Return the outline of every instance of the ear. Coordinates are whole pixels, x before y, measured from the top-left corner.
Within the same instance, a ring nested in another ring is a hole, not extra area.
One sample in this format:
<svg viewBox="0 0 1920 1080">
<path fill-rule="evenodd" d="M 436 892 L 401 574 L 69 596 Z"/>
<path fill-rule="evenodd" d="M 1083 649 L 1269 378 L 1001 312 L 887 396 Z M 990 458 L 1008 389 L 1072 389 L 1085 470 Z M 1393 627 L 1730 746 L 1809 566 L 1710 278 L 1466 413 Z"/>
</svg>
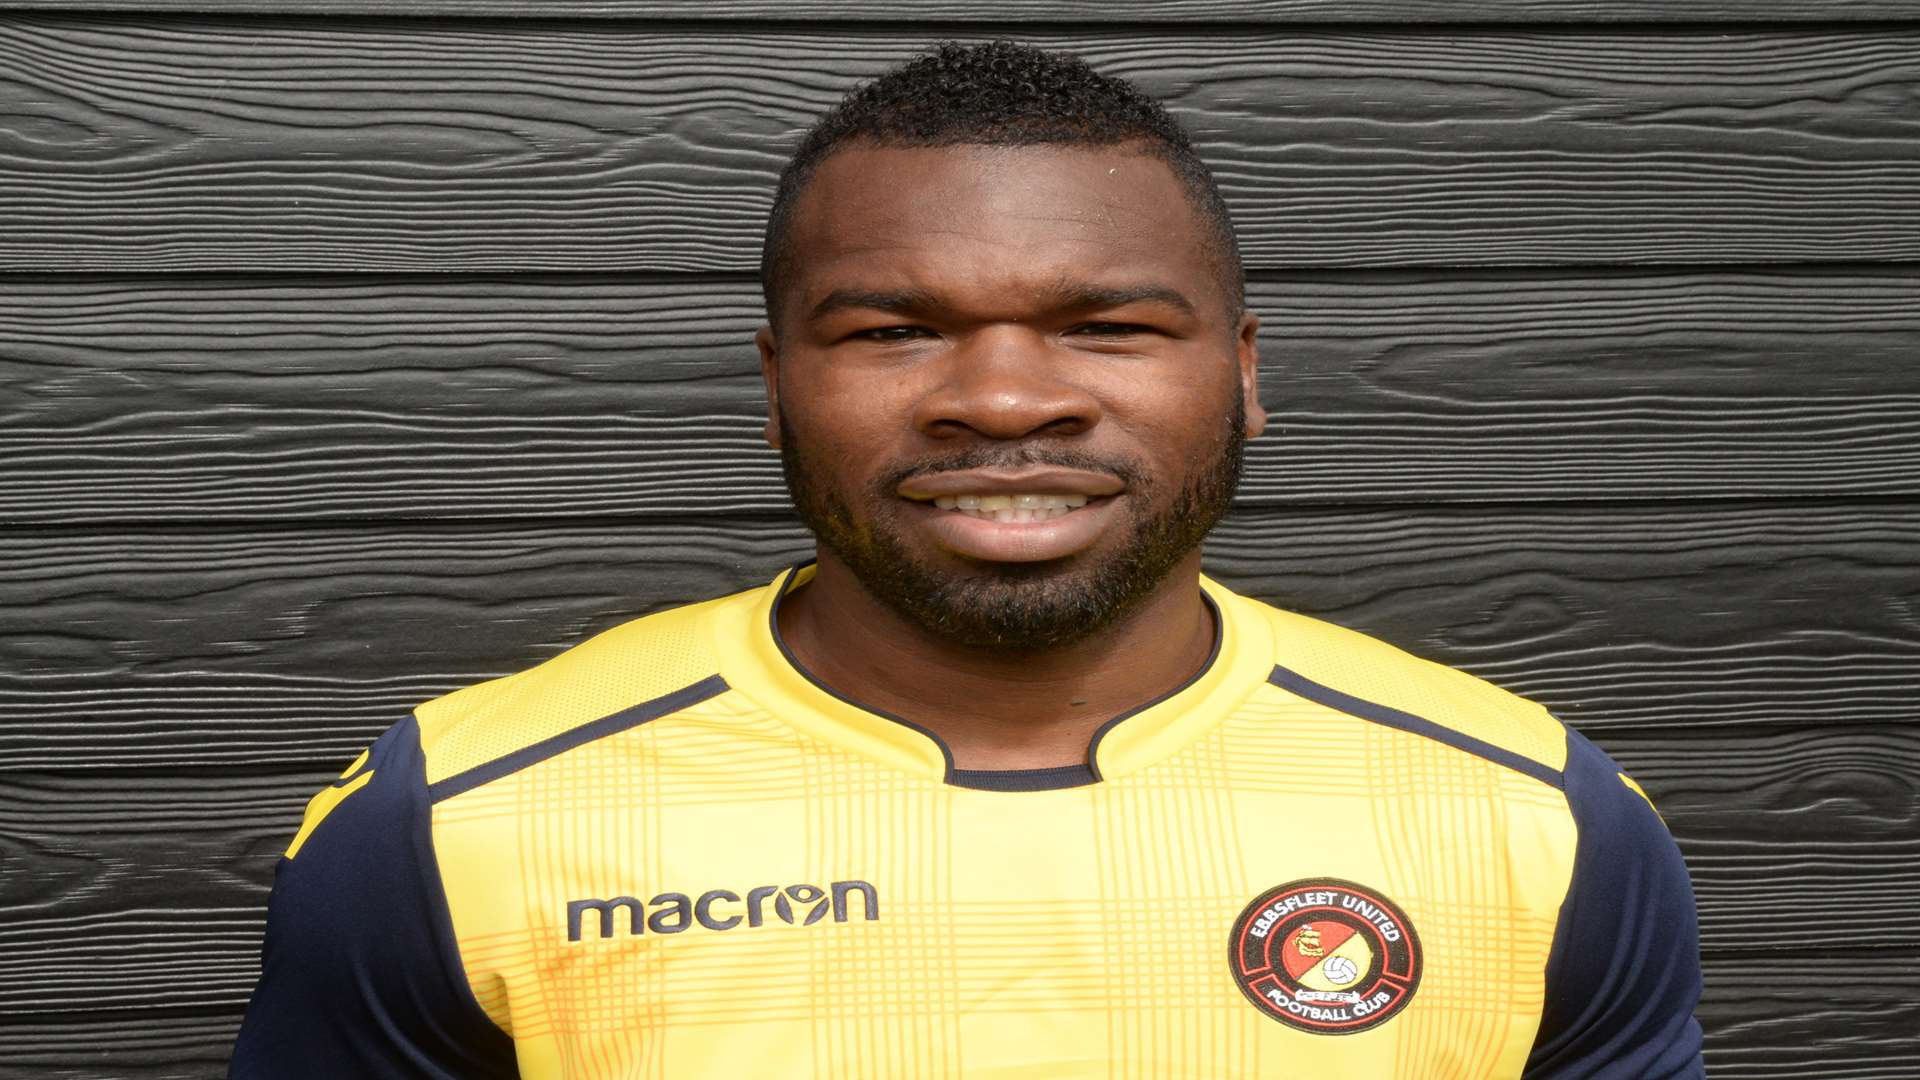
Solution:
<svg viewBox="0 0 1920 1080">
<path fill-rule="evenodd" d="M 759 352 L 767 402 L 767 418 L 763 431 L 764 437 L 769 446 L 777 450 L 781 448 L 782 433 L 779 421 L 778 371 L 779 357 L 777 340 L 770 325 L 763 325 L 756 333 L 754 341 Z"/>
<path fill-rule="evenodd" d="M 1250 439 L 1260 435 L 1266 427 L 1267 415 L 1259 397 L 1259 361 L 1257 343 L 1258 317 L 1249 312 L 1242 315 L 1236 338 L 1236 354 L 1245 409 L 1245 436 Z"/>
</svg>

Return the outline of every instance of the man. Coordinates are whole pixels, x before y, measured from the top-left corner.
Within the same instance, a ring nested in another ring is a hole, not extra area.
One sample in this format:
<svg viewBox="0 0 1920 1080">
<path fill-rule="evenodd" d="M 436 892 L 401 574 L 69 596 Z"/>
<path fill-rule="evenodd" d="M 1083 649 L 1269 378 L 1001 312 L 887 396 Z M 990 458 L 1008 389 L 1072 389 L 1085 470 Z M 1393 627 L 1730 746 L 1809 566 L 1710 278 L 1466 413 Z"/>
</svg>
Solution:
<svg viewBox="0 0 1920 1080">
<path fill-rule="evenodd" d="M 1645 797 L 1603 754 L 1534 705 L 1366 638 L 1240 597 L 1200 575 L 1200 541 L 1229 507 L 1245 439 L 1261 432 L 1253 318 L 1224 204 L 1178 126 L 1138 91 L 1068 58 L 1005 44 L 942 48 L 856 91 L 809 134 L 782 179 L 765 246 L 767 428 L 819 557 L 759 589 L 630 622 L 531 670 L 423 704 L 316 798 L 278 870 L 262 979 L 235 1053 L 235 1077 L 1170 1077 L 1667 1077 L 1700 1075 L 1695 911 L 1681 858 Z"/>
</svg>

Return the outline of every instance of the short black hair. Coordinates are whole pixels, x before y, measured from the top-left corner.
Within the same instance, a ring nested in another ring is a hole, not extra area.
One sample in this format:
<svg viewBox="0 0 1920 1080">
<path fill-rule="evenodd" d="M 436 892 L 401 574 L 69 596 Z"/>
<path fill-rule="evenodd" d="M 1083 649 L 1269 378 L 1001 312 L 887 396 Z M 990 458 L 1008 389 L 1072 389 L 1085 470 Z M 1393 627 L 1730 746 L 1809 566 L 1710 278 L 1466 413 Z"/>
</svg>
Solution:
<svg viewBox="0 0 1920 1080">
<path fill-rule="evenodd" d="M 970 45 L 947 42 L 855 88 L 808 131 L 782 173 L 765 231 L 760 274 L 769 322 L 777 324 L 776 303 L 792 267 L 791 216 L 797 198 L 821 163 L 834 152 L 850 144 L 903 147 L 1056 145 L 1102 147 L 1133 143 L 1170 166 L 1209 232 L 1209 250 L 1234 319 L 1244 310 L 1244 273 L 1229 212 L 1209 169 L 1195 152 L 1185 131 L 1160 104 L 1127 81 L 1100 74 L 1078 57 L 1006 41 Z"/>
</svg>

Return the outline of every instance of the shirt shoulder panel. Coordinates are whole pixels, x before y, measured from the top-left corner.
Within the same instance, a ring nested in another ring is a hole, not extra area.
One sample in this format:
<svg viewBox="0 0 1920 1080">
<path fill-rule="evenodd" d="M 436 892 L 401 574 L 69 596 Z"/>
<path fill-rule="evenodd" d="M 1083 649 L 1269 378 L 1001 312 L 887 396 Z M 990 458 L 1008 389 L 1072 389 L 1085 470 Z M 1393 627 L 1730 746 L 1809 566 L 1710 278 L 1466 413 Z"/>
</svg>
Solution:
<svg viewBox="0 0 1920 1080">
<path fill-rule="evenodd" d="M 516 1076 L 512 1041 L 478 1008 L 461 965 L 433 848 L 417 727 L 411 718 L 386 732 L 338 782 L 315 797 L 293 845 L 279 863 L 269 906 L 262 975 L 245 1015 L 229 1073 L 235 1080 L 370 1077 L 488 1078 Z"/>
<path fill-rule="evenodd" d="M 1648 1080 L 1702 1077 L 1701 1030 L 1693 1014 L 1702 994 L 1696 909 L 1687 871 L 1679 851 L 1649 800 L 1612 760 L 1585 738 L 1570 730 L 1565 792 L 1578 832 L 1573 874 L 1561 911 L 1547 968 L 1546 1005 L 1524 1076 L 1536 1078 L 1630 1078 Z"/>
<path fill-rule="evenodd" d="M 1364 634 L 1241 597 L 1271 622 L 1275 645 L 1275 673 L 1269 680 L 1283 689 L 1358 716 L 1439 739 L 1555 784 L 1566 762 L 1566 728 L 1540 705 L 1467 673 L 1420 658 Z"/>
<path fill-rule="evenodd" d="M 608 630 L 529 670 L 468 687 L 422 704 L 416 709 L 425 759 L 425 774 L 436 800 L 603 735 L 690 705 L 723 690 L 709 622 L 715 606 L 749 600 L 758 589 L 656 613 Z"/>
</svg>

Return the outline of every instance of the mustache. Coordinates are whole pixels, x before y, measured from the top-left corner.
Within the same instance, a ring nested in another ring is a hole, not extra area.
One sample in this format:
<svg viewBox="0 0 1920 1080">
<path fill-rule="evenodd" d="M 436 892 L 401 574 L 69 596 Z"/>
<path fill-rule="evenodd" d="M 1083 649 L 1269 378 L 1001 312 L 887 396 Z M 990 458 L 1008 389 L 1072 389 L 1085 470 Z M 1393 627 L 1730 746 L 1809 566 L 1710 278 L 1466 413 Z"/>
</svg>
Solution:
<svg viewBox="0 0 1920 1080">
<path fill-rule="evenodd" d="M 879 478 L 878 490 L 890 495 L 903 483 L 911 478 L 978 469 L 1010 469 L 1035 466 L 1050 466 L 1102 473 L 1116 477 L 1130 488 L 1140 486 L 1146 471 L 1129 459 L 1095 455 L 1061 447 L 1028 444 L 1012 446 L 974 446 L 948 454 L 924 457 L 895 467 Z"/>
</svg>

